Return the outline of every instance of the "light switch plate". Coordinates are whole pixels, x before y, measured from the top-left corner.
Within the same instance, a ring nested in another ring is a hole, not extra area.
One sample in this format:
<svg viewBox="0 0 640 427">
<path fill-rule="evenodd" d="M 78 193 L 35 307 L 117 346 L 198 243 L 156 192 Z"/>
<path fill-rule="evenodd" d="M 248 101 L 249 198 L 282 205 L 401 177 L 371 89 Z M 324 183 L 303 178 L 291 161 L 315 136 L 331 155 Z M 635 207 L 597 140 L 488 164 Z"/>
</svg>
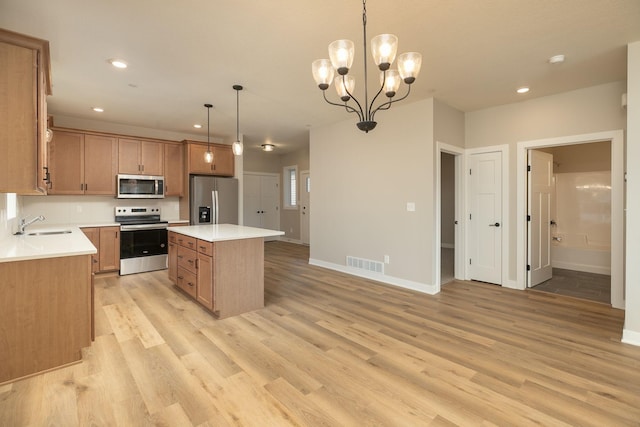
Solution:
<svg viewBox="0 0 640 427">
<path fill-rule="evenodd" d="M 407 211 L 412 212 L 414 212 L 416 210 L 414 202 L 407 202 L 407 208 L 406 206 Z"/>
</svg>

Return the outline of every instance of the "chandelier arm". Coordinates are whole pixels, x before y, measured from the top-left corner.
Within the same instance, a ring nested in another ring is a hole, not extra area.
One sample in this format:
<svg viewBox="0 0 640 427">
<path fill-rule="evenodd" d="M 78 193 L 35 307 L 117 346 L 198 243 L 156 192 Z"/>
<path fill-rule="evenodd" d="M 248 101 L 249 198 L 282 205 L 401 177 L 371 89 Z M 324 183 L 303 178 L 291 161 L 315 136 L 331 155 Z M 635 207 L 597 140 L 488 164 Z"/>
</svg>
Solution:
<svg viewBox="0 0 640 427">
<path fill-rule="evenodd" d="M 382 104 L 377 107 L 371 114 L 371 119 L 372 121 L 374 117 L 376 112 L 380 110 L 388 110 L 391 106 L 391 104 L 401 101 L 405 99 L 409 96 L 411 88 L 411 85 L 408 85 L 408 89 L 406 94 L 402 97 L 394 100 L 393 99 Z"/>
<path fill-rule="evenodd" d="M 378 97 L 382 92 L 384 87 L 384 80 L 383 83 L 373 99 L 372 100 L 370 105 L 369 106 L 368 113 L 369 117 L 368 119 L 373 121 L 374 116 L 376 111 L 380 110 L 382 106 L 383 105 L 387 103 L 385 103 L 381 104 L 381 105 L 374 109 L 373 107 L 375 102 Z M 385 74 L 386 75 L 386 71 Z"/>
<path fill-rule="evenodd" d="M 353 107 L 350 106 L 345 103 L 343 104 L 333 102 L 329 100 L 326 96 L 326 90 L 322 90 L 324 99 L 328 104 L 340 107 L 344 107 L 348 113 L 356 113 L 358 116 L 360 121 L 364 120 L 363 119 L 362 112 L 361 107 L 359 111 Z"/>
<path fill-rule="evenodd" d="M 348 89 L 346 84 L 345 81 L 345 76 L 341 76 L 343 77 L 343 83 L 344 89 L 345 91 L 356 104 L 358 107 L 359 111 L 355 110 L 355 108 L 351 107 L 354 110 L 350 112 L 355 112 L 358 114 L 360 121 L 367 120 L 368 120 L 368 117 L 367 110 L 363 110 L 361 105 L 359 102 Z M 345 105 L 346 107 L 346 102 Z"/>
</svg>

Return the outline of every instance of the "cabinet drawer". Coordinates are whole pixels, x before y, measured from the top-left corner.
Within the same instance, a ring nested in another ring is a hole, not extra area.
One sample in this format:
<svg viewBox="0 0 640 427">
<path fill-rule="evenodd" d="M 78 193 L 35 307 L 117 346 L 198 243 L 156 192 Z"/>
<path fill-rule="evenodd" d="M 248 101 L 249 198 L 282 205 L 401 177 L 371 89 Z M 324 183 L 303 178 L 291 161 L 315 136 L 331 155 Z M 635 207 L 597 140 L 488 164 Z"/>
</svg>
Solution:
<svg viewBox="0 0 640 427">
<path fill-rule="evenodd" d="M 214 247 L 212 242 L 210 242 L 202 240 L 197 240 L 197 252 L 203 254 L 210 256 L 213 256 L 213 253 Z"/>
<path fill-rule="evenodd" d="M 177 243 L 181 246 L 191 249 L 196 250 L 196 239 L 195 238 L 179 234 L 177 236 Z"/>
<path fill-rule="evenodd" d="M 179 268 L 182 268 L 190 271 L 195 274 L 196 272 L 196 262 L 197 254 L 195 250 L 188 249 L 182 246 L 178 246 L 178 261 L 177 263 Z"/>
<path fill-rule="evenodd" d="M 179 267 L 177 275 L 177 285 L 186 292 L 192 297 L 195 298 L 196 296 L 196 275 L 188 270 Z"/>
<path fill-rule="evenodd" d="M 169 231 L 171 232 L 168 232 L 168 242 L 171 243 L 175 243 L 177 244 L 178 237 L 177 233 L 173 232 Z"/>
</svg>

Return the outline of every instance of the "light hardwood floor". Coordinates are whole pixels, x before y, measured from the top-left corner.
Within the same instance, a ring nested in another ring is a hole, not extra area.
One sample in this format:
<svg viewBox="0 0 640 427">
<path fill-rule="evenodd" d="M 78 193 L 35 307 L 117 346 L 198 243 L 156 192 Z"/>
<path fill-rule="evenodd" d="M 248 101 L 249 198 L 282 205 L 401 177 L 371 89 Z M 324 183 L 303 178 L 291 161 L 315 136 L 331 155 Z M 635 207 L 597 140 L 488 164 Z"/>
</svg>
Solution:
<svg viewBox="0 0 640 427">
<path fill-rule="evenodd" d="M 445 285 L 439 295 L 429 296 L 307 265 L 308 248 L 275 241 L 265 245 L 265 309 L 218 321 L 170 284 L 165 271 L 130 276 L 102 278 L 96 281 L 96 341 L 85 351 L 82 363 L 0 387 L 0 426 L 80 425 L 255 426 L 357 426 L 544 425 L 619 426 L 640 424 L 640 348 L 620 343 L 624 312 L 598 304 L 550 294 L 502 289 L 496 286 L 455 281 Z"/>
</svg>

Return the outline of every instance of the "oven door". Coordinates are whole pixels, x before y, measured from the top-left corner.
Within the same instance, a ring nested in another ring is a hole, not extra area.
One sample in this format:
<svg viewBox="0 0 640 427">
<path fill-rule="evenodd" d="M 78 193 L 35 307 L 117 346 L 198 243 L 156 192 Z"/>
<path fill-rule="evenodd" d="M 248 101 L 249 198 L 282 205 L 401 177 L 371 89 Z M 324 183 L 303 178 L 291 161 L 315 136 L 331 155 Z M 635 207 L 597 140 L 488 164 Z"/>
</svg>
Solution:
<svg viewBox="0 0 640 427">
<path fill-rule="evenodd" d="M 122 225 L 120 236 L 120 274 L 123 275 L 167 268 L 167 263 L 168 245 L 166 224 L 145 224 L 143 225 Z"/>
</svg>

